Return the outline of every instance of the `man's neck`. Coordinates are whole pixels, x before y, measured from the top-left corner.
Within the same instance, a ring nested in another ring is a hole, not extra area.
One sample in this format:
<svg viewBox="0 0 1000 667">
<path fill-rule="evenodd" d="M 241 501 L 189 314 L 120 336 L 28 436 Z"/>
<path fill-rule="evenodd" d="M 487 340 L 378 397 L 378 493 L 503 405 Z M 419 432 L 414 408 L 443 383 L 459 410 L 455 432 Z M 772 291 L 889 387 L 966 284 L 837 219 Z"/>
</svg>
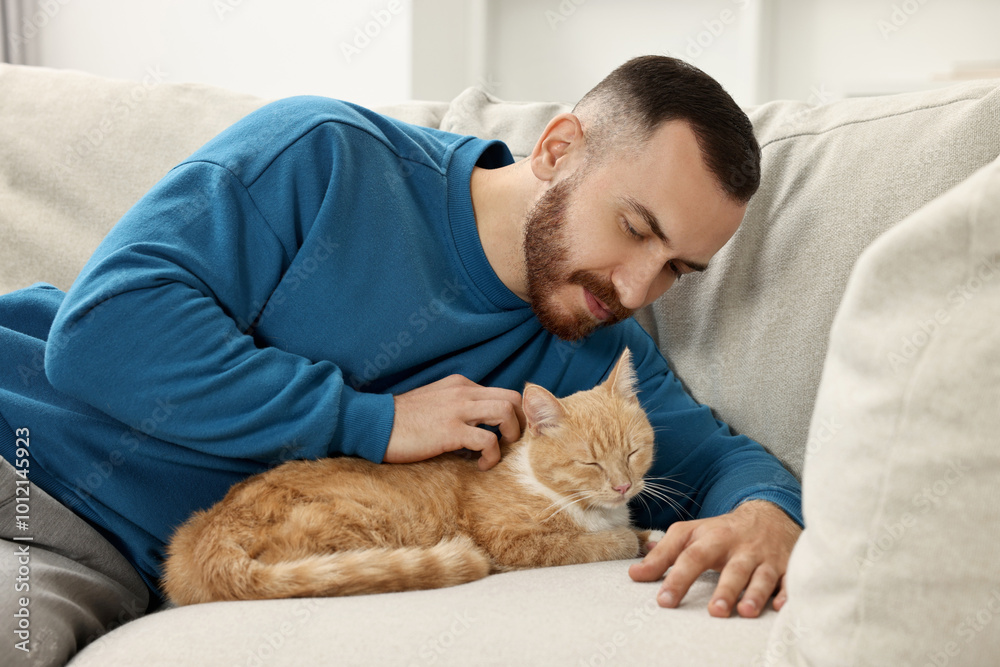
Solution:
<svg viewBox="0 0 1000 667">
<path fill-rule="evenodd" d="M 526 286 L 523 247 L 524 221 L 536 195 L 535 189 L 537 181 L 533 178 L 527 159 L 495 170 L 474 167 L 470 183 L 471 198 L 479 236 L 487 260 L 501 281 L 516 295 L 523 300 L 528 301 Z"/>
</svg>

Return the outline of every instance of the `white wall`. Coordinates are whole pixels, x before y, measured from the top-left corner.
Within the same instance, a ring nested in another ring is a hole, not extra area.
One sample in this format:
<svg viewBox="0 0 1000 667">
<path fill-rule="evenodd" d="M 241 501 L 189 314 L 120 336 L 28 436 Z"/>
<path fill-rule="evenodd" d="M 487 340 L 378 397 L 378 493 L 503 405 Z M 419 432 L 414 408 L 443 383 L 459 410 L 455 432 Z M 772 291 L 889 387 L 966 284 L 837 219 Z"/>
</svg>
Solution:
<svg viewBox="0 0 1000 667">
<path fill-rule="evenodd" d="M 346 99 L 370 106 L 400 101 L 411 97 L 410 65 L 412 10 L 409 0 L 123 0 L 49 0 L 40 4 L 59 7 L 33 40 L 38 64 L 58 68 L 78 69 L 113 77 L 141 80 L 147 68 L 158 68 L 168 81 L 193 81 L 217 85 L 268 98 L 276 98 L 299 94 L 317 94 Z"/>
<path fill-rule="evenodd" d="M 282 0 L 39 0 L 27 26 L 17 26 L 35 64 L 139 80 L 153 67 L 168 81 L 201 81 L 271 98 L 307 93 L 339 97 L 371 106 L 411 99 L 449 100 L 468 86 L 477 85 L 509 100 L 552 100 L 574 102 L 610 70 L 634 54 L 665 53 L 689 60 L 715 77 L 745 106 L 781 97 L 823 102 L 846 96 L 918 89 L 945 83 L 934 78 L 964 61 L 995 62 L 1000 73 L 1000 0 Z"/>
<path fill-rule="evenodd" d="M 938 77 L 949 74 L 956 64 L 966 62 L 994 63 L 1000 77 L 1000 0 L 774 0 L 774 34 L 781 38 L 773 42 L 771 87 L 764 92 L 768 99 L 781 98 L 806 99 L 824 90 L 830 98 L 903 92 L 948 83 Z"/>
<path fill-rule="evenodd" d="M 901 92 L 948 84 L 947 76 L 958 62 L 994 63 L 993 75 L 1000 77 L 1000 0 L 701 0 L 492 0 L 489 4 L 487 79 L 496 79 L 500 94 L 511 99 L 551 99 L 575 101 L 606 72 L 632 55 L 663 52 L 690 61 L 718 79 L 740 104 L 747 105 L 783 98 L 822 102 L 848 96 Z"/>
<path fill-rule="evenodd" d="M 579 0 L 504 0 L 491 2 L 488 35 L 488 67 L 502 94 L 513 99 L 552 99 L 564 102 L 575 102 L 615 67 L 631 57 L 646 54 L 665 54 L 683 58 L 711 74 L 737 99 L 750 99 L 755 95 L 754 82 L 748 75 L 748 66 L 755 56 L 745 38 L 752 32 L 753 4 L 731 0 L 704 0 L 700 2 L 658 2 L 650 0 L 589 0 L 581 4 Z"/>
</svg>

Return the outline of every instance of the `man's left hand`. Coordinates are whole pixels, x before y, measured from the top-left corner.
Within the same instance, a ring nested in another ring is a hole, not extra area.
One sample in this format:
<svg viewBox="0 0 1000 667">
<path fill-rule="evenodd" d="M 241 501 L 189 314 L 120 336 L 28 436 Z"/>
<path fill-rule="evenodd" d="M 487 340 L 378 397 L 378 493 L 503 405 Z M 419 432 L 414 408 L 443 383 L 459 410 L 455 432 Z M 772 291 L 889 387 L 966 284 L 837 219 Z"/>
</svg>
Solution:
<svg viewBox="0 0 1000 667">
<path fill-rule="evenodd" d="M 656 581 L 671 567 L 658 593 L 658 603 L 664 607 L 676 607 L 694 581 L 704 572 L 711 569 L 722 573 L 708 608 L 712 616 L 728 617 L 743 592 L 737 611 L 742 617 L 757 617 L 781 581 L 781 589 L 773 603 L 774 610 L 779 610 L 786 600 L 783 578 L 792 549 L 802 529 L 777 506 L 767 501 L 752 500 L 744 503 L 728 514 L 711 518 L 674 523 L 641 562 L 630 566 L 629 575 L 634 581 Z"/>
</svg>

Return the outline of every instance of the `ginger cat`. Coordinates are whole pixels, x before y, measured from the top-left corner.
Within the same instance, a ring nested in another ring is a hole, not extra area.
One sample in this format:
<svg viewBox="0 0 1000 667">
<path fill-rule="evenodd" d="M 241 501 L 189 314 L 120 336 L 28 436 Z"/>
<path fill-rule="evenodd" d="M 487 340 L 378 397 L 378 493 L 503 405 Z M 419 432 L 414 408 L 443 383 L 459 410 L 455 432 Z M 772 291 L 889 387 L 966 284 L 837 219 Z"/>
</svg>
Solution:
<svg viewBox="0 0 1000 667">
<path fill-rule="evenodd" d="M 649 533 L 630 527 L 627 502 L 646 487 L 643 478 L 652 464 L 654 432 L 637 399 L 629 349 L 625 350 L 605 383 L 559 400 L 541 386 L 527 383 L 521 399 L 528 426 L 520 440 L 503 448 L 501 461 L 490 471 L 480 472 L 476 462 L 454 452 L 413 464 L 377 464 L 351 457 L 290 461 L 235 485 L 219 504 L 195 514 L 176 531 L 169 545 L 162 584 L 169 599 L 180 605 L 213 601 L 346 595 L 437 588 L 473 581 L 499 571 L 637 557 L 642 553 Z"/>
</svg>

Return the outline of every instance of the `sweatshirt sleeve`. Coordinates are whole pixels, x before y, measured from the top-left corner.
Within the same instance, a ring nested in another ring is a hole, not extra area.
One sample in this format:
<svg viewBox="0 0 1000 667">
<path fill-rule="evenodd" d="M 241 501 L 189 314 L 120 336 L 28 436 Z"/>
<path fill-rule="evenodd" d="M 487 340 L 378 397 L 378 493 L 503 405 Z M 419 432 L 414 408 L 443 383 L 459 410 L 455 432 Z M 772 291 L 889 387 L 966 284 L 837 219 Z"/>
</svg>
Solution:
<svg viewBox="0 0 1000 667">
<path fill-rule="evenodd" d="M 355 454 L 379 463 L 384 455 L 393 419 L 392 396 L 360 393 L 345 385 L 340 369 L 329 360 L 313 361 L 272 346 L 257 346 L 251 329 L 295 256 L 295 239 L 303 230 L 278 228 L 262 214 L 248 190 L 231 171 L 213 162 L 193 161 L 176 167 L 122 218 L 98 248 L 69 291 L 53 322 L 46 351 L 45 372 L 54 387 L 149 435 L 191 449 L 220 456 L 270 462 L 292 449 L 298 458 L 316 458 L 336 453 Z M 168 412 L 166 420 L 150 418 Z M 173 409 L 156 411 L 166 403 Z"/>
<path fill-rule="evenodd" d="M 730 512 L 743 502 L 754 499 L 767 500 L 777 505 L 800 526 L 804 526 L 801 511 L 801 486 L 792 474 L 759 443 L 744 435 L 733 435 L 726 424 L 716 419 L 709 407 L 698 403 L 688 394 L 646 332 L 635 322 L 635 331 L 626 342 L 632 350 L 639 383 L 639 398 L 656 432 L 656 447 L 653 465 L 647 478 L 658 486 L 661 492 L 657 494 L 644 493 L 641 500 L 633 500 L 633 515 L 637 524 L 665 530 L 673 522 L 721 515 Z"/>
</svg>

